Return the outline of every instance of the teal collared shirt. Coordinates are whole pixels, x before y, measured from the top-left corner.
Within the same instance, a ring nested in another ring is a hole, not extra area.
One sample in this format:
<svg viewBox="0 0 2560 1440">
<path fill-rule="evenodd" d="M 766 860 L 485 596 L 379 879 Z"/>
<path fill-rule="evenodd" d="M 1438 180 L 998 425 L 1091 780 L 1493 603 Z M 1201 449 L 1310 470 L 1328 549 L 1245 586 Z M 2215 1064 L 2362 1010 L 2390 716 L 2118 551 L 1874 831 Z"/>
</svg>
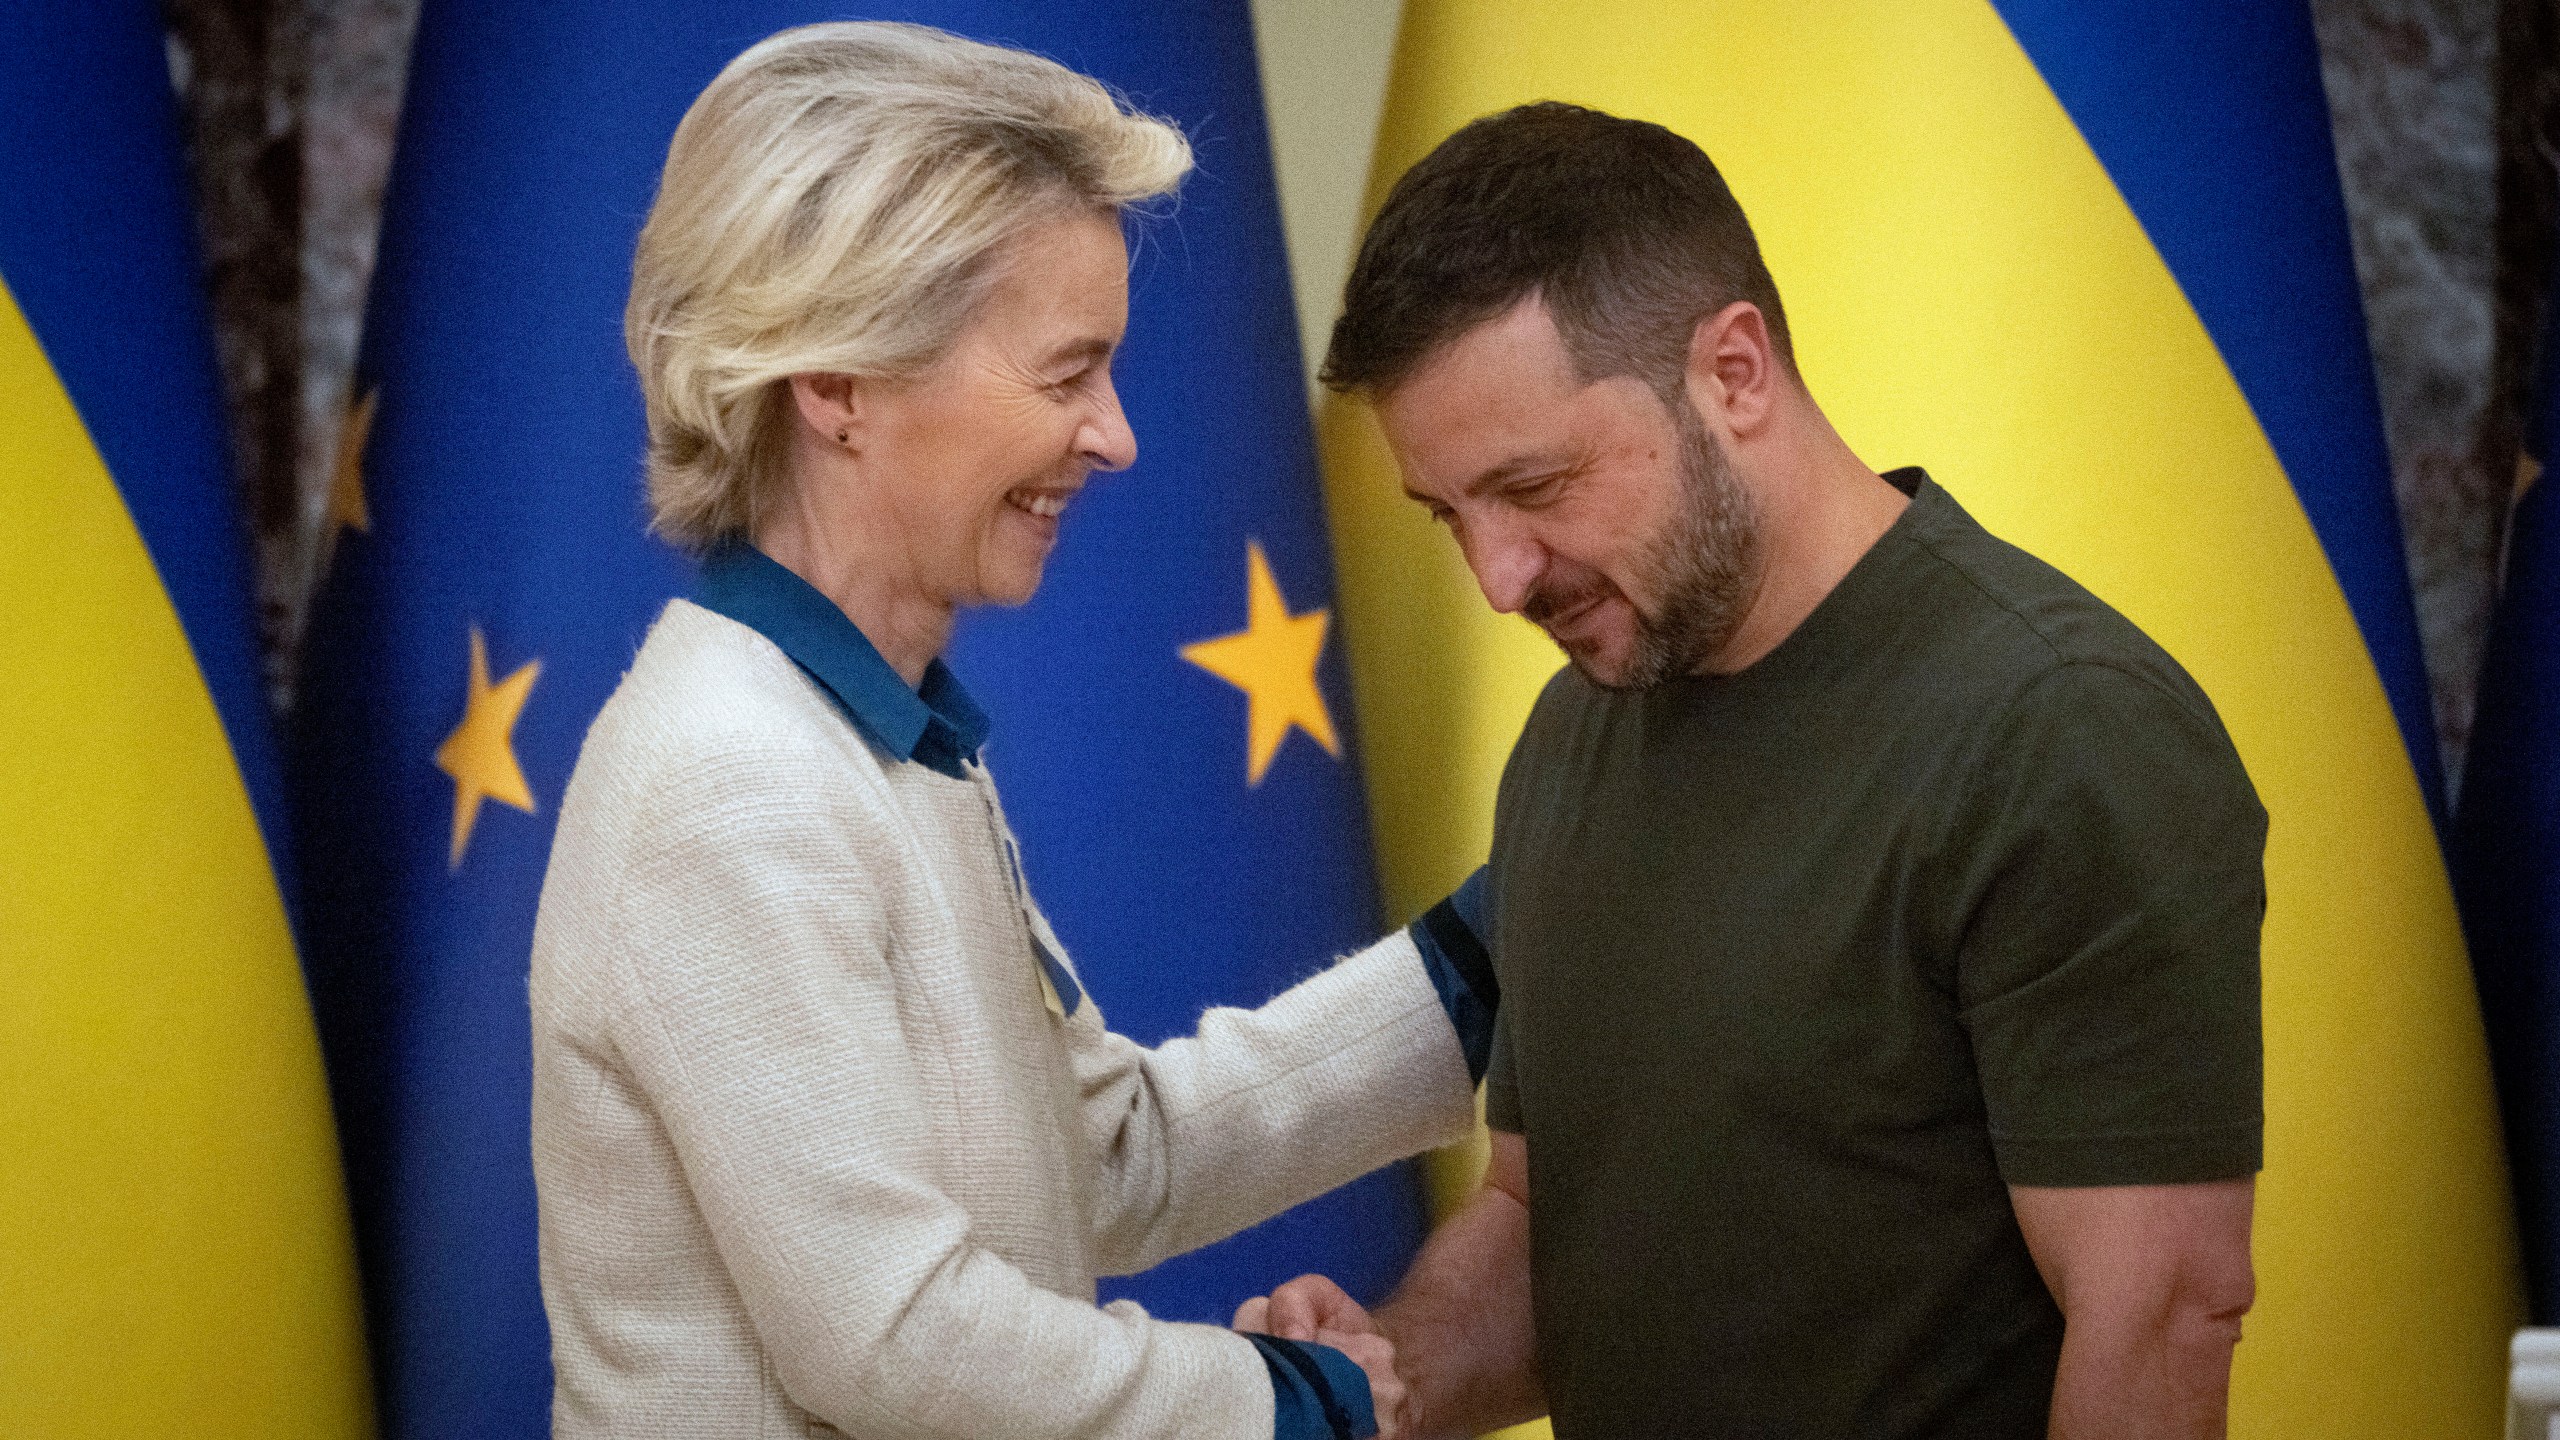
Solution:
<svg viewBox="0 0 2560 1440">
<path fill-rule="evenodd" d="M 760 632 L 813 678 L 865 737 L 896 760 L 916 762 L 952 778 L 966 778 L 965 764 L 975 761 L 992 725 L 954 674 L 937 658 L 928 665 L 919 687 L 910 687 L 841 609 L 805 580 L 747 543 L 726 544 L 705 558 L 695 599 L 706 608 Z"/>
<path fill-rule="evenodd" d="M 937 658 L 929 664 L 918 687 L 911 688 L 840 608 L 807 581 L 747 543 L 735 542 L 706 556 L 695 595 L 696 602 L 765 636 L 818 684 L 859 732 L 896 761 L 921 764 L 948 777 L 965 780 L 992 725 L 955 675 Z M 1035 958 L 1068 1015 L 1082 1003 L 1082 992 L 1072 973 L 1041 939 L 1036 927 L 1029 932 Z M 1019 859 L 1008 838 L 1004 846 L 1008 877 L 1027 916 L 1032 907 Z"/>
</svg>

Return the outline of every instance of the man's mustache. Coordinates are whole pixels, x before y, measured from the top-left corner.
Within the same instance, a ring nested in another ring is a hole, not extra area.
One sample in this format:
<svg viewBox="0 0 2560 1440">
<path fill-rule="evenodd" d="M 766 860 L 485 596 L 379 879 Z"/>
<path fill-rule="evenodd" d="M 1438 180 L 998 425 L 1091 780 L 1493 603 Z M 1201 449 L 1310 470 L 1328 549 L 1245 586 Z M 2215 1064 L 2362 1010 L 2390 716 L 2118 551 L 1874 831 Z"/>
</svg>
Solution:
<svg viewBox="0 0 2560 1440">
<path fill-rule="evenodd" d="M 1533 623 L 1545 627 L 1593 600 L 1605 597 L 1613 588 L 1607 580 L 1595 577 L 1586 581 L 1534 591 L 1521 607 L 1521 615 Z"/>
</svg>

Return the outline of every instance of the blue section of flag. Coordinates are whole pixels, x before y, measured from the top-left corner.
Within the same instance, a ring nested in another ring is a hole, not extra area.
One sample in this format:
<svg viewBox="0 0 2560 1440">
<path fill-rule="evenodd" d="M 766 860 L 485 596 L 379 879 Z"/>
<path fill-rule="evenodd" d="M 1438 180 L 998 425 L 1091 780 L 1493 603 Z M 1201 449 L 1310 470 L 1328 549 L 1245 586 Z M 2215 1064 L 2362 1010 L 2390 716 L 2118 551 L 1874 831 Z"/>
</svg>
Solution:
<svg viewBox="0 0 2560 1440">
<path fill-rule="evenodd" d="M 348 1155 L 389 1437 L 547 1434 L 550 1371 L 536 1275 L 525 969 L 551 824 L 580 741 L 664 599 L 689 587 L 686 565 L 642 532 L 640 404 L 619 331 L 632 247 L 677 118 L 727 59 L 772 30 L 841 13 L 800 0 L 745 3 L 451 0 L 424 11 L 388 202 L 361 384 L 380 388 L 366 469 L 372 531 L 343 534 L 312 625 L 293 760 L 310 895 L 309 951 Z M 1039 51 L 1105 79 L 1193 134 L 1201 162 L 1173 218 L 1138 227 L 1129 340 L 1116 371 L 1142 457 L 1079 500 L 1034 606 L 966 622 L 951 663 L 995 718 L 988 750 L 1038 896 L 1090 992 L 1118 1028 L 1147 1041 L 1190 1029 L 1208 1003 L 1254 1004 L 1374 933 L 1378 909 L 1355 765 L 1293 734 L 1260 787 L 1246 785 L 1244 696 L 1178 657 L 1180 645 L 1245 628 L 1246 541 L 1259 540 L 1295 613 L 1331 604 L 1329 571 L 1245 4 L 950 2 L 873 10 Z M 1398 1168 L 1119 1287 L 1171 1317 L 1223 1320 L 1237 1301 L 1303 1270 L 1325 1269 L 1374 1298 L 1408 1259 L 1423 1224 L 1418 1185 Z M 486 634 L 491 678 L 542 662 L 513 739 L 540 813 L 484 804 L 462 863 L 449 866 L 454 788 L 432 757 L 461 716 L 472 627 Z M 1342 661 L 1329 652 L 1321 673 L 1337 727 L 1350 733 Z"/>
<path fill-rule="evenodd" d="M 2523 494 L 2510 517 L 2503 586 L 2485 656 L 2454 828 L 2453 861 L 2505 1122 L 2533 1323 L 2560 1324 L 2560 485 L 2545 476 Z M 2547 311 L 2539 348 L 2538 407 L 2529 439 L 2530 452 L 2546 464 L 2560 435 L 2560 305 Z"/>
<path fill-rule="evenodd" d="M 1113 1028 L 1148 1043 L 1191 1030 L 1209 1003 L 1256 1003 L 1373 936 L 1380 916 L 1341 645 L 1329 639 L 1318 676 L 1345 751 L 1339 759 L 1293 731 L 1258 786 L 1247 788 L 1245 694 L 1178 655 L 1183 645 L 1245 629 L 1248 541 L 1259 542 L 1293 614 L 1332 605 L 1333 577 L 1248 15 L 1244 4 L 1033 7 L 1039 23 L 989 23 L 975 34 L 1011 39 L 1113 83 L 1191 134 L 1198 159 L 1173 220 L 1138 229 L 1128 339 L 1115 371 L 1141 456 L 1130 472 L 1092 477 L 1030 606 L 964 617 L 952 662 L 998 722 L 985 752 L 1021 836 L 1032 886 Z M 1325 1270 L 1363 1299 L 1384 1297 L 1426 1225 L 1419 1188 L 1402 1169 L 1380 1173 L 1255 1230 L 1104 1289 L 1176 1318 L 1224 1321 L 1240 1299 L 1309 1270 Z"/>
<path fill-rule="evenodd" d="M 1993 3 L 2105 167 L 2220 350 L 2291 481 L 2346 595 L 2381 678 L 2432 813 L 2444 811 L 2443 774 L 2309 7 L 2292 0 L 1997 0 Z M 2161 464 L 2176 465 L 2176 436 L 2160 436 Z"/>
<path fill-rule="evenodd" d="M 237 496 L 179 127 L 157 7 L 140 0 L 76 5 L 26 4 L 0 7 L 0 271 L 77 410 L 150 552 L 216 705 L 270 849 L 282 867 L 283 791 L 261 676 L 246 528 Z"/>
</svg>

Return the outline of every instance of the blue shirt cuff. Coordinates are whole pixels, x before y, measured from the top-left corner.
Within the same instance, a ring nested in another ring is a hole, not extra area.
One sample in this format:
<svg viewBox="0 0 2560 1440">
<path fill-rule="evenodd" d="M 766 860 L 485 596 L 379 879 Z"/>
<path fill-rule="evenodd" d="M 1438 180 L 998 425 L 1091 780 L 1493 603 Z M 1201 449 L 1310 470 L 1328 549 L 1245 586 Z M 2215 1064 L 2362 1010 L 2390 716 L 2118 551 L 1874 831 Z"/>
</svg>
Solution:
<svg viewBox="0 0 2560 1440">
<path fill-rule="evenodd" d="M 1292 1341 L 1249 1331 L 1243 1337 L 1254 1344 L 1266 1363 L 1274 1391 L 1275 1440 L 1368 1440 L 1376 1434 L 1374 1408 L 1366 1373 L 1344 1353 L 1329 1346 Z"/>
<path fill-rule="evenodd" d="M 1435 990 L 1461 1044 L 1472 1082 L 1481 1082 L 1489 1062 L 1500 991 L 1484 937 L 1486 869 L 1480 867 L 1456 890 L 1407 927 Z"/>
</svg>

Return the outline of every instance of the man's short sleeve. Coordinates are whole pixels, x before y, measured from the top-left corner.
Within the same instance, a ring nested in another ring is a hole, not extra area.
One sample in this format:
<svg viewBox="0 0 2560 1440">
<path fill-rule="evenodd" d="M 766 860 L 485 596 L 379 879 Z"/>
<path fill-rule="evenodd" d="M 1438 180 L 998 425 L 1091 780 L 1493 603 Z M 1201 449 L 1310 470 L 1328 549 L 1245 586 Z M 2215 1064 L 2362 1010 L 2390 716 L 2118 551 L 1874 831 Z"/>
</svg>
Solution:
<svg viewBox="0 0 2560 1440">
<path fill-rule="evenodd" d="M 1524 1133 L 1524 1124 L 1521 1116 L 1508 1023 L 1508 1009 L 1496 1013 L 1489 1061 L 1483 1084 L 1486 1125 L 1491 1129 L 1513 1134 Z"/>
<path fill-rule="evenodd" d="M 1957 999 L 1975 1051 L 1997 1163 L 2008 1183 L 2035 1186 L 2162 1184 L 2237 1178 L 2260 1168 L 2263 1130 L 2259 966 L 2266 818 L 2236 754 L 2201 695 L 2176 683 L 2090 662 L 2058 666 L 2016 702 L 2001 731 L 1958 852 L 1976 857 L 1962 890 L 1971 903 L 1957 947 Z"/>
</svg>

